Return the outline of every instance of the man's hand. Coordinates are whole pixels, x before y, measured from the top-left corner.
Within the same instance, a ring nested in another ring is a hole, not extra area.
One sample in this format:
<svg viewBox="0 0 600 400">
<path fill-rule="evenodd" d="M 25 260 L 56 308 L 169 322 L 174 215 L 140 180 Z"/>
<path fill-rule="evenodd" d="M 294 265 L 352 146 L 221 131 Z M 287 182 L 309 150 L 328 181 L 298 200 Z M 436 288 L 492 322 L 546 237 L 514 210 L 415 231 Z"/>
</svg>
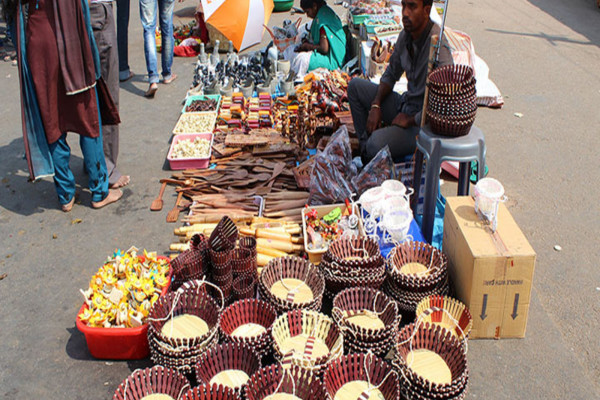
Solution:
<svg viewBox="0 0 600 400">
<path fill-rule="evenodd" d="M 399 113 L 394 119 L 391 124 L 394 125 L 398 126 L 402 128 L 408 128 L 413 126 L 417 126 L 415 121 L 414 116 L 410 116 L 404 113 Z"/>
<path fill-rule="evenodd" d="M 366 126 L 367 134 L 369 135 L 375 130 L 379 128 L 381 121 L 382 113 L 380 107 L 372 107 L 369 113 Z"/>
</svg>

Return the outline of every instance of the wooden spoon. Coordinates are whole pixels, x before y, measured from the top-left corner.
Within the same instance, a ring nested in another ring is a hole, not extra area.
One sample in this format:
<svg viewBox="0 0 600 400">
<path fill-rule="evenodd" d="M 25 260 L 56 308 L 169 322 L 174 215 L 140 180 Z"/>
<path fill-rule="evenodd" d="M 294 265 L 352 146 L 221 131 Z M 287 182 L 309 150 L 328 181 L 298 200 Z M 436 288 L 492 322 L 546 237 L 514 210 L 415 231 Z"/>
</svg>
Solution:
<svg viewBox="0 0 600 400">
<path fill-rule="evenodd" d="M 179 213 L 180 212 L 179 207 L 179 203 L 183 195 L 183 191 L 180 191 L 177 198 L 176 202 L 173 208 L 168 213 L 166 217 L 166 222 L 169 223 L 173 223 L 178 221 Z"/>
<path fill-rule="evenodd" d="M 165 189 L 168 182 L 163 180 L 158 197 L 152 201 L 150 208 L 151 211 L 158 211 L 162 210 L 164 204 L 162 199 L 164 192 Z"/>
</svg>

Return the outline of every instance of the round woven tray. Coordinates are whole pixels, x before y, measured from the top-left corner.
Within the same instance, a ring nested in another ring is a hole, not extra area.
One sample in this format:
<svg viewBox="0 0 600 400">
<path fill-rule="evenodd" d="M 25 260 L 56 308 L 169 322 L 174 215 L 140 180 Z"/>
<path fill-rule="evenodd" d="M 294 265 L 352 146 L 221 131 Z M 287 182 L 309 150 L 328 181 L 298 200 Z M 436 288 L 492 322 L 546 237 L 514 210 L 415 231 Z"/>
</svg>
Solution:
<svg viewBox="0 0 600 400">
<path fill-rule="evenodd" d="M 455 335 L 461 340 L 466 338 L 470 332 L 473 322 L 471 314 L 469 310 L 464 304 L 457 300 L 447 296 L 433 295 L 425 298 L 416 306 L 416 318 L 421 320 L 422 323 L 429 323 L 439 325 L 447 329 Z"/>
<path fill-rule="evenodd" d="M 226 343 L 217 346 L 203 354 L 195 369 L 196 375 L 198 382 L 209 384 L 220 384 L 229 387 L 238 393 L 242 393 L 244 387 L 249 379 L 261 366 L 261 361 L 259 356 L 249 347 L 245 345 L 237 343 Z"/>
<path fill-rule="evenodd" d="M 468 373 L 467 360 L 462 343 L 451 332 L 440 326 L 427 323 L 421 324 L 411 323 L 403 328 L 398 335 L 398 342 L 396 346 L 396 360 L 401 376 L 401 380 L 409 383 L 408 387 L 410 391 L 427 394 L 432 398 L 438 397 L 442 394 L 456 396 L 466 391 L 468 382 Z"/>
<path fill-rule="evenodd" d="M 327 261 L 332 268 L 336 268 L 342 271 L 378 269 L 385 262 L 381 255 L 378 243 L 373 238 L 352 236 L 354 237 L 343 238 L 333 241 L 323 256 L 323 260 Z"/>
<path fill-rule="evenodd" d="M 362 354 L 352 354 L 338 358 L 330 362 L 325 372 L 324 378 L 324 382 L 327 392 L 331 399 L 338 400 L 381 398 L 376 396 L 381 394 L 384 399 L 398 399 L 400 394 L 400 389 L 398 375 L 391 366 L 378 357 L 372 355 Z"/>
<path fill-rule="evenodd" d="M 457 64 L 458 65 L 448 65 L 437 68 L 430 73 L 428 77 L 429 86 L 437 90 L 451 93 L 465 86 L 473 85 L 475 79 L 473 70 L 470 66 Z"/>
<path fill-rule="evenodd" d="M 332 315 L 337 324 L 344 327 L 344 331 L 348 330 L 352 333 L 349 335 L 363 341 L 370 342 L 382 340 L 387 337 L 390 330 L 398 329 L 401 317 L 398 313 L 397 304 L 382 292 L 371 288 L 359 287 L 347 289 L 341 292 L 334 298 L 333 303 Z"/>
<path fill-rule="evenodd" d="M 223 338 L 227 341 L 246 345 L 255 350 L 260 356 L 264 356 L 269 350 L 272 344 L 271 329 L 277 315 L 273 307 L 267 303 L 261 300 L 251 299 L 245 299 L 236 302 L 226 308 L 222 315 L 220 323 L 220 328 Z"/>
<path fill-rule="evenodd" d="M 241 400 L 241 397 L 239 395 L 229 388 L 221 385 L 201 385 L 189 390 L 184 394 L 181 400 Z"/>
<path fill-rule="evenodd" d="M 176 370 L 157 365 L 153 367 L 135 371 L 124 380 L 116 390 L 113 396 L 113 400 L 139 400 L 152 394 L 163 394 L 169 396 L 174 399 L 178 399 L 190 386 L 188 379 Z"/>
<path fill-rule="evenodd" d="M 305 309 L 320 310 L 325 286 L 323 277 L 317 267 L 305 260 L 297 257 L 283 257 L 271 260 L 263 270 L 259 278 L 259 290 L 262 298 L 274 306 L 279 313 L 294 309 Z"/>
<path fill-rule="evenodd" d="M 286 366 L 291 364 L 308 369 L 317 374 L 321 374 L 327 362 L 338 357 L 343 354 L 343 336 L 333 321 L 325 315 L 314 311 L 302 310 L 292 310 L 278 317 L 273 325 L 272 332 L 275 354 L 282 362 Z"/>
<path fill-rule="evenodd" d="M 272 400 L 289 400 L 293 399 L 308 400 L 317 400 L 326 399 L 326 395 L 325 388 L 321 381 L 309 371 L 296 367 L 284 370 L 280 365 L 270 365 L 259 370 L 252 376 L 246 388 L 246 398 L 249 400 L 261 400 L 265 399 Z M 296 397 L 285 396 L 287 394 Z"/>
<path fill-rule="evenodd" d="M 405 242 L 396 246 L 393 250 L 393 255 L 388 270 L 390 277 L 396 282 L 403 282 L 406 284 L 412 284 L 419 285 L 437 279 L 438 277 L 447 275 L 447 258 L 443 253 L 434 247 L 424 242 Z M 404 272 L 403 269 L 407 264 L 413 264 L 418 263 L 424 268 L 424 272 L 418 272 L 414 273 Z"/>
</svg>

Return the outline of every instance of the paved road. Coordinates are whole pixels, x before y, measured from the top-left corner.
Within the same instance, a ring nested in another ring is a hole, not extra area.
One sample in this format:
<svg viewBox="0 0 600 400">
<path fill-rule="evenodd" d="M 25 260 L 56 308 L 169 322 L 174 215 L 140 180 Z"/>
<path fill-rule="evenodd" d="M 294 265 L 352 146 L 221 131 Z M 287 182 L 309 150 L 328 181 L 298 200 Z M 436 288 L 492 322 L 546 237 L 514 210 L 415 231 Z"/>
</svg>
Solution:
<svg viewBox="0 0 600 400">
<path fill-rule="evenodd" d="M 471 34 L 478 54 L 491 66 L 491 76 L 505 95 L 506 105 L 502 110 L 480 110 L 476 121 L 486 134 L 490 174 L 504 182 L 511 211 L 538 253 L 528 330 L 525 340 L 471 341 L 469 348 L 471 379 L 469 398 L 491 399 L 600 398 L 600 341 L 596 335 L 600 328 L 600 245 L 599 171 L 600 123 L 600 12 L 592 0 L 504 0 L 451 1 L 448 25 Z M 154 101 L 140 97 L 147 85 L 140 76 L 122 86 L 121 169 L 133 177 L 120 203 L 99 211 L 91 210 L 76 139 L 72 136 L 74 171 L 81 186 L 81 201 L 70 214 L 60 213 L 51 180 L 27 183 L 26 164 L 22 157 L 17 70 L 8 63 L 0 64 L 0 222 L 0 272 L 9 274 L 0 284 L 0 397 L 8 399 L 25 398 L 58 399 L 109 399 L 121 380 L 145 362 L 108 362 L 91 359 L 82 336 L 73 325 L 81 299 L 77 289 L 86 287 L 90 276 L 114 248 L 135 245 L 161 251 L 172 241 L 171 227 L 163 221 L 175 198 L 172 191 L 166 192 L 164 212 L 151 214 L 147 208 L 159 190 L 157 179 L 168 176 L 165 160 L 171 130 L 180 111 L 180 103 L 190 82 L 193 59 L 176 59 L 174 70 L 181 77 L 171 86 L 161 86 Z M 139 18 L 134 4 L 130 29 L 130 56 L 132 69 L 140 74 L 145 70 Z M 187 21 L 193 10 L 192 2 L 178 4 L 178 18 Z M 450 194 L 455 184 L 445 184 L 443 191 Z M 279 21 L 286 15 L 278 14 L 272 20 Z M 557 244 L 562 247 L 561 253 L 552 249 Z"/>
</svg>

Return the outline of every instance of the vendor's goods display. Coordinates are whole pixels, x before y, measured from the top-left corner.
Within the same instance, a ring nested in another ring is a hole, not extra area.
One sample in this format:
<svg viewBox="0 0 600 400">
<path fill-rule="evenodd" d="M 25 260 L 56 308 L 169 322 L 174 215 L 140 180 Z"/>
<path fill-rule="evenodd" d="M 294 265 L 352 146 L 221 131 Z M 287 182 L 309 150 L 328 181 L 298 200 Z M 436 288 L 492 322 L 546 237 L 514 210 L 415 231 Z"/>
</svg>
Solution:
<svg viewBox="0 0 600 400">
<path fill-rule="evenodd" d="M 396 363 L 400 373 L 399 375 L 402 394 L 404 398 L 413 399 L 464 399 L 466 395 L 469 376 L 465 348 L 462 342 L 449 331 L 439 325 L 422 324 L 418 322 L 406 326 L 400 331 L 396 348 Z"/>
<path fill-rule="evenodd" d="M 326 399 L 326 394 L 324 386 L 320 379 L 307 370 L 298 367 L 284 368 L 280 365 L 270 365 L 259 370 L 252 376 L 246 388 L 246 396 L 248 400 L 309 400 Z"/>
<path fill-rule="evenodd" d="M 175 159 L 186 158 L 207 158 L 210 156 L 210 152 L 211 140 L 203 138 L 197 135 L 193 140 L 191 139 L 181 139 L 173 143 L 171 153 L 171 157 Z"/>
<path fill-rule="evenodd" d="M 329 362 L 341 356 L 344 350 L 344 338 L 332 319 L 316 311 L 302 310 L 292 310 L 278 317 L 273 326 L 272 333 L 276 358 L 282 362 L 284 368 L 296 366 L 309 370 L 318 376 L 321 376 Z"/>
<path fill-rule="evenodd" d="M 182 395 L 190 388 L 190 384 L 187 378 L 175 370 L 158 365 L 153 367 L 135 371 L 120 384 L 113 396 L 113 400 L 169 400 L 180 399 Z"/>
<path fill-rule="evenodd" d="M 418 305 L 416 311 L 416 319 L 422 323 L 428 323 L 442 326 L 455 335 L 458 339 L 462 340 L 466 339 L 472 327 L 473 323 L 472 317 L 470 311 L 464 304 L 457 300 L 447 296 L 433 295 L 422 300 Z"/>
<path fill-rule="evenodd" d="M 207 112 L 203 113 L 182 113 L 173 131 L 175 135 L 181 134 L 198 133 L 212 133 L 214 128 L 217 116 L 216 112 Z"/>
<path fill-rule="evenodd" d="M 189 96 L 186 101 L 183 111 L 187 113 L 194 112 L 215 112 L 218 110 L 220 101 L 220 96 L 197 96 Z"/>
<path fill-rule="evenodd" d="M 241 400 L 241 397 L 233 390 L 228 387 L 223 385 L 211 384 L 204 384 L 193 388 L 184 393 L 180 400 Z"/>
<path fill-rule="evenodd" d="M 158 298 L 168 290 L 171 273 L 169 259 L 145 251 L 143 256 L 137 254 L 138 250 L 134 246 L 125 252 L 118 250 L 113 254 L 91 279 L 89 289 L 80 291 L 86 298 L 76 319 L 76 326 L 85 336 L 89 351 L 95 358 L 114 359 L 138 359 L 147 357 L 149 350 L 147 338 L 148 326 L 146 322 L 149 311 Z"/>
<path fill-rule="evenodd" d="M 296 309 L 303 309 L 319 311 L 321 307 L 325 285 L 323 277 L 317 267 L 305 260 L 297 257 L 284 257 L 271 260 L 268 265 L 264 268 L 259 277 L 259 290 L 260 298 L 266 301 L 274 307 L 278 313 Z"/>
<path fill-rule="evenodd" d="M 437 68 L 429 74 L 428 81 L 427 119 L 433 132 L 440 135 L 456 137 L 468 134 L 475 119 L 477 109 L 474 71 L 470 66 L 462 65 L 450 65 Z"/>
<path fill-rule="evenodd" d="M 226 386 L 234 390 L 237 394 L 241 394 L 250 377 L 261 367 L 261 362 L 259 356 L 249 347 L 245 345 L 237 343 L 227 343 L 217 346 L 204 353 L 195 367 L 195 372 L 198 383 L 215 384 Z"/>
<path fill-rule="evenodd" d="M 196 280 L 200 280 L 207 275 L 209 258 L 208 251 L 208 242 L 205 236 L 201 234 L 194 234 L 189 241 L 189 249 L 181 253 L 172 261 L 173 275 L 173 281 L 170 287 L 174 290 L 178 289 L 181 285 L 188 281 Z"/>
<path fill-rule="evenodd" d="M 222 304 L 218 305 L 216 301 L 204 290 L 199 287 L 193 288 L 187 288 L 183 287 L 160 298 L 153 307 L 148 318 L 149 323 L 148 340 L 150 344 L 151 356 L 154 363 L 177 369 L 184 373 L 190 373 L 205 351 L 217 345 L 219 321 L 222 309 Z"/>
<path fill-rule="evenodd" d="M 254 350 L 259 356 L 263 357 L 270 351 L 272 342 L 271 332 L 273 324 L 277 316 L 275 309 L 270 305 L 262 300 L 252 299 L 244 299 L 235 302 L 225 309 L 221 317 L 220 326 L 221 336 L 225 341 L 234 343 L 243 344 Z"/>
<path fill-rule="evenodd" d="M 391 366 L 378 357 L 371 354 L 351 354 L 332 361 L 325 370 L 324 381 L 328 396 L 334 400 L 375 400 L 379 399 L 388 400 L 398 400 L 400 395 L 400 386 L 397 372 L 393 370 Z"/>
<path fill-rule="evenodd" d="M 331 298 L 346 288 L 357 287 L 371 287 L 376 289 L 380 288 L 385 279 L 385 260 L 381 255 L 377 241 L 371 238 L 361 237 L 345 237 L 333 241 L 326 251 L 318 268 L 323 272 L 326 284 L 326 292 Z"/>
<path fill-rule="evenodd" d="M 401 319 L 396 303 L 382 292 L 371 288 L 363 287 L 345 289 L 334 298 L 333 303 L 332 315 L 336 323 L 344 335 L 345 346 L 349 353 L 362 353 L 371 352 L 384 358 L 393 347 Z"/>
</svg>

